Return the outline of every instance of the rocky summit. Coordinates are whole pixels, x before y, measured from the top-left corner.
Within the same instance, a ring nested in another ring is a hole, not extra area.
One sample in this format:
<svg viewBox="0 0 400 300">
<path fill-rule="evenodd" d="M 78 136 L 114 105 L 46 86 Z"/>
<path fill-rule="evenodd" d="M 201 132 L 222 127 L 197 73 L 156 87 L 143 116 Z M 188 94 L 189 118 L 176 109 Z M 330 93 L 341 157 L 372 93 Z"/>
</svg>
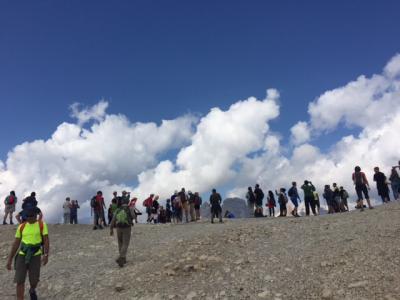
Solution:
<svg viewBox="0 0 400 300">
<path fill-rule="evenodd" d="M 37 290 L 40 299 L 274 299 L 382 299 L 391 300 L 400 298 L 400 203 L 396 202 L 370 210 L 315 217 L 287 218 L 269 218 L 227 220 L 222 224 L 211 224 L 207 221 L 180 225 L 151 225 L 141 224 L 134 227 L 127 265 L 120 269 L 115 262 L 117 251 L 116 237 L 109 237 L 109 230 L 93 230 L 89 225 L 49 225 L 51 252 L 49 264 L 42 268 L 41 281 Z M 14 272 L 9 272 L 5 269 L 6 259 L 15 231 L 15 226 L 0 226 L 0 256 L 3 260 L 3 269 L 0 273 L 0 296 L 2 300 L 16 298 L 13 280 Z"/>
</svg>

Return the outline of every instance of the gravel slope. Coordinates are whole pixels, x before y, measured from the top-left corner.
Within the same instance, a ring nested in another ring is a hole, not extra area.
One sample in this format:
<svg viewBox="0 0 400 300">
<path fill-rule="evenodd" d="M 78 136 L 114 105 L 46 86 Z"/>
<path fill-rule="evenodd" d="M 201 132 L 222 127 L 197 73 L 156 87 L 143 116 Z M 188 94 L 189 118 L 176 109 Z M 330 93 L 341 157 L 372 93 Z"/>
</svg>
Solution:
<svg viewBox="0 0 400 300">
<path fill-rule="evenodd" d="M 207 222 L 181 225 L 135 225 L 127 266 L 119 270 L 115 262 L 117 247 L 115 238 L 108 235 L 109 231 L 92 231 L 89 225 L 50 225 L 51 256 L 49 265 L 42 269 L 42 280 L 38 289 L 39 299 L 276 299 L 400 299 L 400 203 L 396 202 L 367 211 L 305 218 L 274 218 L 229 220 L 222 224 L 211 224 Z M 0 273 L 0 299 L 14 299 L 13 273 L 5 270 L 6 257 L 13 238 L 15 227 L 0 226 L 0 255 L 3 259 L 3 269 Z"/>
</svg>

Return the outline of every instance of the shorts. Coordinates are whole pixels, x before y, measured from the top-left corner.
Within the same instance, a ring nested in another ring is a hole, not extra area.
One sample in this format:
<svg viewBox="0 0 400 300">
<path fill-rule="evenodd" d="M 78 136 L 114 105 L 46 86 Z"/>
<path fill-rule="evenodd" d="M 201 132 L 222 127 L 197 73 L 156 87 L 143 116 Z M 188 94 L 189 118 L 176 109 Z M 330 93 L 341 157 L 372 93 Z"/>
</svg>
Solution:
<svg viewBox="0 0 400 300">
<path fill-rule="evenodd" d="M 291 198 L 290 197 L 291 201 L 295 207 L 296 209 L 298 206 L 298 202 L 297 198 Z"/>
<path fill-rule="evenodd" d="M 15 205 L 6 205 L 5 208 L 5 212 L 6 214 L 10 213 L 14 213 L 15 211 Z"/>
<path fill-rule="evenodd" d="M 41 259 L 41 255 L 33 256 L 30 261 L 29 264 L 25 264 L 25 257 L 21 255 L 18 254 L 15 261 L 15 273 L 14 282 L 17 284 L 24 284 L 26 279 L 27 272 L 29 272 L 29 281 L 31 286 L 34 286 L 38 284 L 40 277 Z"/>
<path fill-rule="evenodd" d="M 363 193 L 365 197 L 365 199 L 369 199 L 368 190 L 366 185 L 364 184 L 362 185 L 356 185 L 355 187 L 358 198 L 358 201 L 363 200 Z"/>
</svg>

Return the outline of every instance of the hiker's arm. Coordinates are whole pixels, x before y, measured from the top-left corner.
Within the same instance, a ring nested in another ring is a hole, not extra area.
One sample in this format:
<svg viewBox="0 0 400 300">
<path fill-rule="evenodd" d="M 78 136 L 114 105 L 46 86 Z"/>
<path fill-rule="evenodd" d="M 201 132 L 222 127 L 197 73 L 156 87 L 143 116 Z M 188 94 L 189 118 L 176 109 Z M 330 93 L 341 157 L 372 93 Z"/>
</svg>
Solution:
<svg viewBox="0 0 400 300">
<path fill-rule="evenodd" d="M 7 269 L 11 271 L 12 261 L 16 254 L 19 248 L 21 241 L 21 239 L 17 238 L 16 238 L 12 246 L 10 253 L 8 257 L 7 264 Z"/>
<path fill-rule="evenodd" d="M 49 244 L 49 239 L 48 235 L 44 235 L 43 238 L 44 249 L 43 258 L 43 265 L 46 265 L 48 261 L 49 251 L 50 246 L 49 248 L 49 246 L 50 242 Z"/>
</svg>

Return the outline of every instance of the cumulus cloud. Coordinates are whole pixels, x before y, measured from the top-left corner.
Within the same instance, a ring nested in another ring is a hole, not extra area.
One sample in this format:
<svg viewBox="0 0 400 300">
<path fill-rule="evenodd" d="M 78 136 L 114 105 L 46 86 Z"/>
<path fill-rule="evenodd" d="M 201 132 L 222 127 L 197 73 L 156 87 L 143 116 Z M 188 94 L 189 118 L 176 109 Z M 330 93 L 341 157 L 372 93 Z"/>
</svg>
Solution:
<svg viewBox="0 0 400 300">
<path fill-rule="evenodd" d="M 304 143 L 310 140 L 310 130 L 307 123 L 303 121 L 299 121 L 298 123 L 294 125 L 291 129 L 291 138 L 292 142 L 296 145 Z"/>
<path fill-rule="evenodd" d="M 390 60 L 384 69 L 384 73 L 373 75 L 370 79 L 363 75 L 344 86 L 324 93 L 317 100 L 310 103 L 308 110 L 310 117 L 310 124 L 313 130 L 317 132 L 321 132 L 334 130 L 341 123 L 349 127 L 358 127 L 363 128 L 372 124 L 378 125 L 392 117 L 396 113 L 399 102 L 400 91 L 398 75 L 400 74 L 400 55 L 398 54 Z"/>
<path fill-rule="evenodd" d="M 188 115 L 172 120 L 162 121 L 160 125 L 153 123 L 131 123 L 124 115 L 105 115 L 98 122 L 92 125 L 90 129 L 82 129 L 79 124 L 62 123 L 48 140 L 37 140 L 16 146 L 9 154 L 6 162 L 0 170 L 0 191 L 3 196 L 11 190 L 17 190 L 20 196 L 26 196 L 32 190 L 36 191 L 41 201 L 41 205 L 52 221 L 56 219 L 63 199 L 67 196 L 81 200 L 88 200 L 91 194 L 100 188 L 111 195 L 112 190 L 117 188 L 121 189 L 133 184 L 137 175 L 148 168 L 157 164 L 158 156 L 169 150 L 178 148 L 187 143 L 192 135 L 193 125 L 197 120 L 192 116 Z M 85 109 L 85 111 L 102 111 L 97 104 L 96 108 Z M 102 108 L 107 107 L 108 103 L 100 102 Z M 88 114 L 75 111 L 78 116 Z"/>
<path fill-rule="evenodd" d="M 243 101 L 239 101 L 234 104 L 226 111 L 216 108 L 211 109 L 209 113 L 200 120 L 195 133 L 192 137 L 190 145 L 181 149 L 177 156 L 176 162 L 168 161 L 161 162 L 156 168 L 146 171 L 139 175 L 139 185 L 134 193 L 142 194 L 148 191 L 157 190 L 163 196 L 168 196 L 171 191 L 171 187 L 185 186 L 200 192 L 208 191 L 212 187 L 224 184 L 234 179 L 237 173 L 234 167 L 244 157 L 263 148 L 269 131 L 268 121 L 277 117 L 279 113 L 279 107 L 276 102 L 279 96 L 277 90 L 269 89 L 266 99 L 260 101 L 253 97 Z"/>
<path fill-rule="evenodd" d="M 99 122 L 103 120 L 106 114 L 106 111 L 109 105 L 108 101 L 102 100 L 96 104 L 91 107 L 86 107 L 82 108 L 82 105 L 79 103 L 74 103 L 70 106 L 71 112 L 71 117 L 77 119 L 79 127 L 80 126 L 81 126 L 88 122 L 92 120 L 98 121 Z"/>
</svg>

